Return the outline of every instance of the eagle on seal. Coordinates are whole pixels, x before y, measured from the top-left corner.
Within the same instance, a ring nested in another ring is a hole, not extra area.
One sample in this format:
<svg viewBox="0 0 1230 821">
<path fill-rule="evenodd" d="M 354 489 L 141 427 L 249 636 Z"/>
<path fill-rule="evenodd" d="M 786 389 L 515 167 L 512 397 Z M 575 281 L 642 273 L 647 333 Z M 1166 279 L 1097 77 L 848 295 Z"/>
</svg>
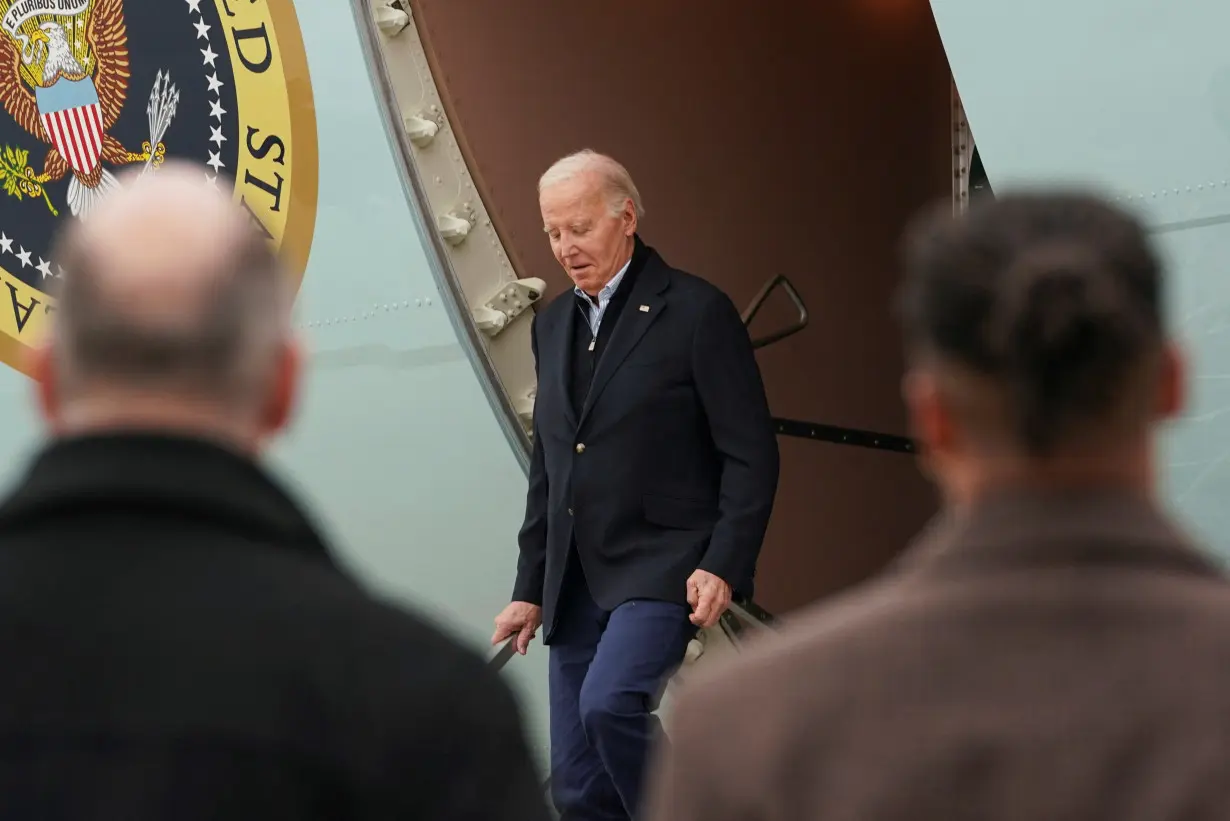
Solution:
<svg viewBox="0 0 1230 821">
<path fill-rule="evenodd" d="M 144 154 L 129 152 L 108 131 L 116 124 L 124 106 L 130 76 L 126 26 L 123 14 L 123 0 L 94 0 L 85 12 L 84 54 L 75 53 L 64 26 L 56 19 L 45 20 L 27 33 L 0 31 L 0 104 L 22 128 L 49 145 L 42 173 L 28 178 L 39 185 L 58 181 L 71 171 L 67 199 L 72 215 L 84 218 L 119 182 L 101 163 L 115 166 L 145 161 L 160 164 L 166 147 L 143 143 Z"/>
</svg>

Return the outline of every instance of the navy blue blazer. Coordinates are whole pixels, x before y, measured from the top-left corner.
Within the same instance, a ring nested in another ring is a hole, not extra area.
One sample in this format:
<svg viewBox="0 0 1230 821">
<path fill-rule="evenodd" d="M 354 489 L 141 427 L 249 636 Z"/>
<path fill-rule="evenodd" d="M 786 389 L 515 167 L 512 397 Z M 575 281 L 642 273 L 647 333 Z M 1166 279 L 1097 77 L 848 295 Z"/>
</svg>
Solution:
<svg viewBox="0 0 1230 821">
<path fill-rule="evenodd" d="M 544 642 L 549 642 L 555 623 L 555 606 L 573 542 L 594 601 L 608 611 L 633 598 L 686 603 L 686 579 L 700 567 L 726 580 L 739 595 L 751 596 L 755 566 L 771 511 L 778 481 L 779 454 L 762 380 L 747 331 L 729 296 L 707 281 L 671 267 L 638 237 L 630 295 L 597 364 L 584 406 L 575 408 L 571 390 L 574 323 L 583 321 L 571 291 L 558 296 L 535 317 L 532 336 L 538 381 L 526 515 L 519 536 L 520 555 L 513 599 L 543 605 Z"/>
</svg>

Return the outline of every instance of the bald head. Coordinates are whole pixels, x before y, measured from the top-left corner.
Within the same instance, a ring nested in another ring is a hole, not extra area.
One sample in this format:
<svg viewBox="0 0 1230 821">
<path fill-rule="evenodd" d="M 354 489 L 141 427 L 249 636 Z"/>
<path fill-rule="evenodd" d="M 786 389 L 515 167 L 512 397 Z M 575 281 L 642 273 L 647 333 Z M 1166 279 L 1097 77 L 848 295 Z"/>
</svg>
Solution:
<svg viewBox="0 0 1230 821">
<path fill-rule="evenodd" d="M 243 210 L 226 194 L 207 183 L 203 167 L 171 161 L 154 175 L 122 177 L 121 187 L 84 221 L 71 223 L 60 238 L 53 255 L 65 273 L 59 289 L 51 349 L 58 385 L 65 402 L 100 392 L 133 391 L 162 396 L 235 403 L 256 401 L 276 369 L 277 354 L 289 337 L 289 301 L 274 253 Z"/>
<path fill-rule="evenodd" d="M 251 238 L 250 222 L 224 193 L 205 182 L 205 176 L 196 166 L 176 164 L 149 176 L 127 178 L 123 187 L 108 198 L 105 205 L 83 222 L 73 223 L 63 237 L 61 266 L 68 270 L 67 257 L 73 257 L 75 276 L 65 280 L 62 299 L 74 297 L 75 285 L 88 278 L 97 296 L 135 322 L 177 325 L 199 313 L 222 282 L 235 275 L 236 255 Z"/>
</svg>

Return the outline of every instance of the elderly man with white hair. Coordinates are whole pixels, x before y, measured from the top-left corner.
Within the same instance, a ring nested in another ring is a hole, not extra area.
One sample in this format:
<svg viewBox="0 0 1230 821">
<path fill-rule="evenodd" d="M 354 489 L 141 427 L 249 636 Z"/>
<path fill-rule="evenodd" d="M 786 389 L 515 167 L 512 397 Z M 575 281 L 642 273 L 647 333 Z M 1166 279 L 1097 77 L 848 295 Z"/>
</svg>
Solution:
<svg viewBox="0 0 1230 821">
<path fill-rule="evenodd" d="M 543 228 L 556 259 L 576 285 L 535 316 L 532 337 L 538 375 L 533 455 L 513 600 L 497 618 L 493 644 L 512 638 L 522 654 L 542 624 L 549 653 L 552 794 L 563 819 L 632 819 L 638 810 L 648 749 L 658 727 L 652 712 L 666 678 L 679 663 L 695 630 L 714 625 L 735 594 L 748 595 L 776 490 L 779 456 L 760 374 L 746 330 L 731 300 L 711 283 L 672 267 L 636 234 L 644 213 L 639 192 L 624 167 L 609 157 L 586 150 L 558 160 L 538 182 Z"/>
</svg>

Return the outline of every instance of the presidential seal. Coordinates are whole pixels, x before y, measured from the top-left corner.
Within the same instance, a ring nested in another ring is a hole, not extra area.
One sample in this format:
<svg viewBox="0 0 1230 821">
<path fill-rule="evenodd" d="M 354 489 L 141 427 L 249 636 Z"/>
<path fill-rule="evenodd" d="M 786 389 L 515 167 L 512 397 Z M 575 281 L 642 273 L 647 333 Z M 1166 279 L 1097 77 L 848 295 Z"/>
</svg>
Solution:
<svg viewBox="0 0 1230 821">
<path fill-rule="evenodd" d="M 121 184 L 118 173 L 126 167 L 138 174 L 156 173 L 169 155 L 206 163 L 203 184 L 229 186 L 269 241 L 279 248 L 297 285 L 306 263 L 315 221 L 318 164 L 313 101 L 304 48 L 291 0 L 0 0 L 0 247 L 0 360 L 21 370 L 23 348 L 40 339 L 55 308 L 49 293 L 56 277 L 66 276 L 48 250 L 60 219 L 84 219 Z"/>
</svg>

